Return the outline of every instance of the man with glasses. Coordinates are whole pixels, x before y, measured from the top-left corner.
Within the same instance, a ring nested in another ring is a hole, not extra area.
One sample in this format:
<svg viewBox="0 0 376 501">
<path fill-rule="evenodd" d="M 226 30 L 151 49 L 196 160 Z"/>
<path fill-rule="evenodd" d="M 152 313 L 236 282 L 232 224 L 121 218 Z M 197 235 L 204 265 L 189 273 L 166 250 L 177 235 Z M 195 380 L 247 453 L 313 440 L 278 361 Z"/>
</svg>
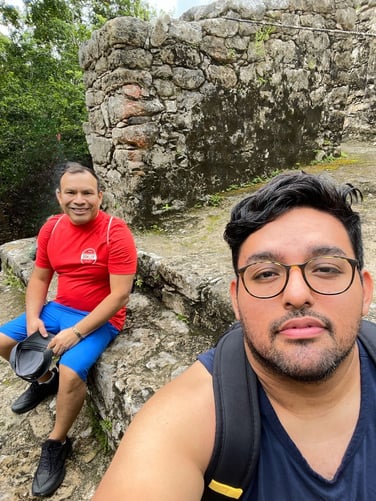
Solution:
<svg viewBox="0 0 376 501">
<path fill-rule="evenodd" d="M 234 312 L 242 327 L 246 357 L 257 378 L 261 425 L 260 455 L 253 478 L 241 499 L 265 501 L 369 500 L 376 496 L 376 476 L 374 472 L 374 458 L 376 451 L 376 369 L 358 337 L 361 319 L 367 314 L 372 299 L 373 285 L 371 276 L 363 267 L 363 253 L 359 215 L 350 206 L 362 196 L 352 185 L 336 186 L 329 178 L 300 172 L 279 175 L 234 208 L 224 236 L 231 249 L 235 276 L 230 288 Z M 214 349 L 203 355 L 183 374 L 171 382 L 150 399 L 134 419 L 94 497 L 95 501 L 108 500 L 197 501 L 204 498 L 205 474 L 212 457 L 216 430 L 215 403 L 212 382 Z M 241 420 L 237 426 L 246 428 L 252 424 Z"/>
</svg>

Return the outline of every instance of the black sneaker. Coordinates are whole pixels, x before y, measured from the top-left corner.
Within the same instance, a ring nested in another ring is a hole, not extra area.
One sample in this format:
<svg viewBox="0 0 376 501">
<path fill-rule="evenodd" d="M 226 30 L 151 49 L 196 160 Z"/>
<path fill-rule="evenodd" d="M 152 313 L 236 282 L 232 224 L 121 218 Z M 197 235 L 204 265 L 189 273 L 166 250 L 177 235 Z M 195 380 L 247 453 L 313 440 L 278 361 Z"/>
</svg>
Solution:
<svg viewBox="0 0 376 501">
<path fill-rule="evenodd" d="M 32 492 L 33 496 L 49 496 L 60 486 L 65 476 L 65 459 L 71 454 L 72 448 L 72 444 L 70 439 L 67 436 L 64 444 L 59 441 L 50 439 L 43 443 L 39 464 L 32 483 Z"/>
<path fill-rule="evenodd" d="M 37 381 L 32 383 L 25 392 L 20 395 L 11 406 L 12 411 L 18 414 L 24 413 L 29 411 L 35 407 L 46 398 L 51 395 L 56 394 L 58 390 L 59 380 L 59 374 L 57 368 L 52 368 L 52 378 L 49 382 L 45 383 L 38 383 Z"/>
</svg>

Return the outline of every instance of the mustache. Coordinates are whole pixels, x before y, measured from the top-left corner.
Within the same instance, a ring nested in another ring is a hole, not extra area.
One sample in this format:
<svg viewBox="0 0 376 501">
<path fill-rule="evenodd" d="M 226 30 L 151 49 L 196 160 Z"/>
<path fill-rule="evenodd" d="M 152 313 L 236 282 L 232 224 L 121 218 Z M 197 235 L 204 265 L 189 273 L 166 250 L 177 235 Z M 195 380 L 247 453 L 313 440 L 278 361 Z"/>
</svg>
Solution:
<svg viewBox="0 0 376 501">
<path fill-rule="evenodd" d="M 286 322 L 293 319 L 300 318 L 307 316 L 318 319 L 323 325 L 325 329 L 329 331 L 330 335 L 334 335 L 334 328 L 332 323 L 329 318 L 314 311 L 308 308 L 302 308 L 302 309 L 291 311 L 282 318 L 271 323 L 270 327 L 270 331 L 274 339 L 280 330 L 281 326 Z"/>
</svg>

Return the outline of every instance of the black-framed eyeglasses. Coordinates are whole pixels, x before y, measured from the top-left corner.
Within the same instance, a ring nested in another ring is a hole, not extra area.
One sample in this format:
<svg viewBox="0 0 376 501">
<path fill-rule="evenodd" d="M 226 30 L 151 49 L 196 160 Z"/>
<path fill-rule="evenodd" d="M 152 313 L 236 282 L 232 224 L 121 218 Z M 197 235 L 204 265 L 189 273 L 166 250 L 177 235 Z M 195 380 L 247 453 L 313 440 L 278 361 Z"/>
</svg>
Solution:
<svg viewBox="0 0 376 501">
<path fill-rule="evenodd" d="M 320 256 L 309 259 L 306 263 L 286 265 L 278 262 L 268 261 L 253 262 L 241 268 L 237 271 L 247 292 L 253 297 L 261 299 L 267 299 L 272 298 L 282 293 L 286 287 L 289 279 L 290 271 L 293 268 L 299 268 L 308 287 L 314 292 L 325 295 L 336 295 L 341 294 L 348 290 L 353 282 L 358 261 L 353 259 L 342 256 Z"/>
</svg>

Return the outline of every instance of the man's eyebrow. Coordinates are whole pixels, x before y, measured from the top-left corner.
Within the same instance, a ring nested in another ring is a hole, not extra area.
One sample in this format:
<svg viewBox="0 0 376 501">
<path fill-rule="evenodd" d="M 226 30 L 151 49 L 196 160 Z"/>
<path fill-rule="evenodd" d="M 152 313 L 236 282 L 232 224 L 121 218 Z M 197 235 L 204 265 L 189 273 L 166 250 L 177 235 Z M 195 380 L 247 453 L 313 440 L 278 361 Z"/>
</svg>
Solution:
<svg viewBox="0 0 376 501">
<path fill-rule="evenodd" d="M 277 261 L 282 258 L 281 257 L 278 253 L 268 252 L 264 251 L 266 252 L 255 253 L 247 257 L 246 264 L 252 263 L 260 261 Z"/>
<path fill-rule="evenodd" d="M 335 256 L 333 255 L 342 256 L 346 256 L 344 250 L 336 246 L 312 246 L 307 248 L 306 253 L 306 260 L 314 257 L 323 256 Z M 274 252 L 270 251 L 265 251 L 263 252 L 255 253 L 248 256 L 246 261 L 246 265 L 252 263 L 263 261 L 275 261 L 283 263 L 284 259 L 283 255 L 278 251 Z"/>
<path fill-rule="evenodd" d="M 344 250 L 336 246 L 321 246 L 317 247 L 313 247 L 311 251 L 312 257 L 328 255 L 330 256 L 337 255 L 342 256 L 346 256 L 346 254 Z"/>
</svg>

